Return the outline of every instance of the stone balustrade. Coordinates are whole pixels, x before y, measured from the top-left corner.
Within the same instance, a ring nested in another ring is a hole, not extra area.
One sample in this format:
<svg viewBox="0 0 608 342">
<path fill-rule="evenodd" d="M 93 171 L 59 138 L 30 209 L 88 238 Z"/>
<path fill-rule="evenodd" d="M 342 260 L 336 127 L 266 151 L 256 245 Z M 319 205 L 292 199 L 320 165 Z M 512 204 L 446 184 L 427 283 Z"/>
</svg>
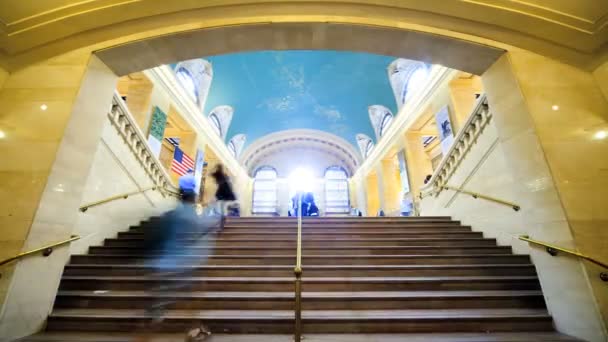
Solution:
<svg viewBox="0 0 608 342">
<path fill-rule="evenodd" d="M 485 93 L 478 100 L 469 118 L 456 136 L 452 145 L 449 151 L 435 171 L 431 179 L 421 190 L 420 197 L 423 198 L 430 195 L 437 194 L 443 190 L 447 183 L 478 138 L 492 118 L 492 114 L 489 108 Z"/>
<path fill-rule="evenodd" d="M 138 126 L 119 94 L 115 93 L 113 97 L 111 110 L 108 114 L 109 119 L 120 135 L 133 153 L 153 182 L 163 194 L 174 193 L 178 192 L 169 175 L 158 159 L 154 154 L 148 145 L 146 137 Z"/>
</svg>

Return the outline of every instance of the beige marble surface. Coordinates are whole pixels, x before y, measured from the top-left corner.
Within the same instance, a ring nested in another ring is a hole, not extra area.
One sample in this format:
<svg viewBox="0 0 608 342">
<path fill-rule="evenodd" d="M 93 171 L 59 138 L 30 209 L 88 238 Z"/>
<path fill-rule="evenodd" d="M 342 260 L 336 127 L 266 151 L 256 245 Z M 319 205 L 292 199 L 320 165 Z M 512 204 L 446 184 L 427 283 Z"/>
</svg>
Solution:
<svg viewBox="0 0 608 342">
<path fill-rule="evenodd" d="M 567 142 L 570 137 L 560 122 L 568 122 L 561 116 L 573 115 L 572 129 L 588 120 L 582 113 L 602 112 L 602 108 L 579 110 L 588 106 L 560 102 L 564 111 L 552 111 L 552 99 L 570 98 L 579 100 L 586 98 L 596 105 L 602 102 L 592 97 L 599 89 L 593 89 L 589 83 L 583 86 L 574 81 L 589 80 L 586 75 L 566 75 L 579 72 L 561 66 L 536 72 L 555 62 L 537 60 L 509 54 L 500 59 L 483 77 L 493 118 L 448 183 L 520 205 L 522 209 L 516 213 L 509 207 L 445 191 L 437 198 L 426 198 L 422 204 L 422 214 L 440 214 L 451 215 L 478 230 L 484 232 L 485 236 L 497 238 L 500 244 L 512 245 L 515 252 L 530 254 L 537 270 L 545 298 L 558 330 L 589 341 L 605 341 L 606 336 L 599 308 L 603 303 L 601 289 L 593 284 L 597 278 L 580 260 L 564 256 L 552 257 L 541 248 L 532 247 L 516 238 L 526 233 L 534 238 L 568 248 L 576 248 L 589 253 L 603 254 L 597 245 L 604 242 L 603 234 L 590 218 L 587 239 L 594 240 L 595 246 L 581 239 L 581 226 L 569 215 L 580 207 L 585 212 L 593 212 L 594 204 L 588 197 L 601 188 L 599 177 L 594 180 L 599 189 L 579 191 L 577 201 L 570 202 L 564 199 L 565 184 L 560 175 L 575 165 L 581 169 L 580 175 L 586 174 L 596 158 L 599 165 L 603 162 L 592 146 L 579 146 L 578 156 L 572 155 L 574 151 L 565 144 L 558 143 L 563 150 L 552 152 L 549 137 Z M 554 118 L 544 128 L 537 122 L 544 117 Z M 564 80 L 552 73 L 566 74 Z M 560 167 L 559 160 L 571 159 Z M 581 86 L 581 92 L 571 89 Z M 552 89 L 556 81 L 559 89 Z M 515 66 L 512 58 L 518 59 Z"/>
<path fill-rule="evenodd" d="M 0 91 L 0 103 L 3 109 L 0 115 L 0 128 L 5 136 L 0 141 L 0 153 L 2 157 L 0 164 L 0 234 L 0 258 L 10 257 L 21 251 L 30 229 L 44 188 L 48 181 L 53 163 L 67 124 L 72 112 L 72 107 L 82 80 L 89 58 L 88 54 L 76 51 L 14 72 L 9 75 L 2 71 L 0 81 L 3 85 Z M 0 269 L 3 275 L 0 279 L 0 305 L 3 304 L 14 272 L 15 262 Z M 47 105 L 46 111 L 41 109 L 41 105 Z M 0 315 L 5 315 L 3 310 Z"/>
<path fill-rule="evenodd" d="M 608 102 L 602 90 L 606 82 L 600 73 L 596 79 L 593 74 L 528 52 L 518 51 L 510 53 L 512 66 L 534 123 L 543 150 L 562 204 L 566 214 L 576 247 L 581 252 L 608 262 L 608 210 L 606 210 L 606 198 L 608 198 L 608 139 L 597 139 L 593 136 L 599 131 L 608 131 Z M 585 268 L 599 307 L 603 314 L 604 322 L 608 324 L 608 291 L 605 283 L 599 279 L 600 268 L 585 262 Z M 554 110 L 553 106 L 558 106 L 559 110 Z"/>
<path fill-rule="evenodd" d="M 2 229 L 12 229 L 13 245 L 19 249 L 27 250 L 69 237 L 77 220 L 78 209 L 101 132 L 111 100 L 116 78 L 98 59 L 82 53 L 72 53 L 14 73 L 8 78 L 0 95 L 0 101 L 7 109 L 2 115 L 2 124 L 10 127 L 6 138 L 0 145 L 0 152 L 13 162 L 0 167 L 4 182 L 1 187 L 4 222 Z M 11 278 L 2 277 L 2 281 L 10 281 L 0 321 L 0 336 L 23 336 L 39 329 L 43 323 L 51 307 L 64 263 L 69 255 L 67 246 L 56 249 L 50 257 L 34 256 L 13 264 L 14 272 Z M 42 104 L 49 106 L 45 112 L 39 108 Z M 15 183 L 22 186 L 16 192 Z"/>
</svg>

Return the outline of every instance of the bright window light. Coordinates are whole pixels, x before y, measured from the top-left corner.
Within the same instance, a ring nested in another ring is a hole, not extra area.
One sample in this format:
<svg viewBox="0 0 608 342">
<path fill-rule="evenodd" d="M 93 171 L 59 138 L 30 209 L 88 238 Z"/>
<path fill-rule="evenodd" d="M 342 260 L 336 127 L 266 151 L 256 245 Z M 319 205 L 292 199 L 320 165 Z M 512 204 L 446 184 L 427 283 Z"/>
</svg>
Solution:
<svg viewBox="0 0 608 342">
<path fill-rule="evenodd" d="M 313 178 L 312 173 L 310 170 L 303 168 L 296 168 L 290 175 L 288 180 L 290 187 L 293 191 L 298 192 L 311 191 L 313 183 Z"/>
<path fill-rule="evenodd" d="M 604 138 L 608 137 L 608 132 L 603 130 L 595 133 L 594 138 L 599 140 L 606 139 Z"/>
</svg>

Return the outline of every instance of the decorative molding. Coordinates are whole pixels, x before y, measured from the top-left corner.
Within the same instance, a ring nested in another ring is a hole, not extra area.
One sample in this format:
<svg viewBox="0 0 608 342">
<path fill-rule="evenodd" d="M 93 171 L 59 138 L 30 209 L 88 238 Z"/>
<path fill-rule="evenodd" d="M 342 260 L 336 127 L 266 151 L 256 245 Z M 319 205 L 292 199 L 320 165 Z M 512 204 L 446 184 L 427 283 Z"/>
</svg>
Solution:
<svg viewBox="0 0 608 342">
<path fill-rule="evenodd" d="M 267 156 L 272 153 L 290 148 L 305 148 L 313 150 L 321 151 L 343 162 L 346 169 L 352 175 L 360 164 L 361 160 L 352 145 L 345 140 L 333 134 L 322 131 L 309 129 L 291 129 L 272 133 L 255 140 L 243 153 L 240 159 L 243 164 L 249 171 L 253 171 L 257 165 L 257 161 Z"/>
<path fill-rule="evenodd" d="M 478 100 L 469 118 L 455 138 L 453 143 L 449 151 L 444 157 L 432 176 L 431 180 L 427 184 L 421 188 L 421 197 L 425 197 L 432 194 L 436 195 L 443 190 L 450 178 L 455 172 L 462 161 L 492 118 L 492 114 L 489 108 L 488 102 L 485 93 Z"/>
<path fill-rule="evenodd" d="M 165 189 L 171 191 L 178 191 L 172 182 L 171 178 L 158 159 L 154 154 L 148 145 L 147 139 L 138 126 L 119 94 L 116 91 L 113 97 L 111 110 L 108 114 L 108 118 L 142 166 L 152 180 L 154 184 L 160 188 L 163 195 Z"/>
</svg>

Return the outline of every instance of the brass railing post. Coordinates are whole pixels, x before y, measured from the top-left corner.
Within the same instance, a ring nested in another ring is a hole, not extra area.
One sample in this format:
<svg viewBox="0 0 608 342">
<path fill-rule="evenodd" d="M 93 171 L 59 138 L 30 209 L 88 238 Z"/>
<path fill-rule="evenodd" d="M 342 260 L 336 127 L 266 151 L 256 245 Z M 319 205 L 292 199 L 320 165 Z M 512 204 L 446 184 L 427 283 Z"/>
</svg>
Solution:
<svg viewBox="0 0 608 342">
<path fill-rule="evenodd" d="M 297 234 L 296 259 L 296 265 L 294 269 L 295 281 L 294 295 L 295 299 L 294 304 L 294 342 L 300 342 L 302 338 L 302 323 L 301 314 L 302 286 L 301 282 L 302 272 L 302 193 L 298 193 Z"/>
</svg>

